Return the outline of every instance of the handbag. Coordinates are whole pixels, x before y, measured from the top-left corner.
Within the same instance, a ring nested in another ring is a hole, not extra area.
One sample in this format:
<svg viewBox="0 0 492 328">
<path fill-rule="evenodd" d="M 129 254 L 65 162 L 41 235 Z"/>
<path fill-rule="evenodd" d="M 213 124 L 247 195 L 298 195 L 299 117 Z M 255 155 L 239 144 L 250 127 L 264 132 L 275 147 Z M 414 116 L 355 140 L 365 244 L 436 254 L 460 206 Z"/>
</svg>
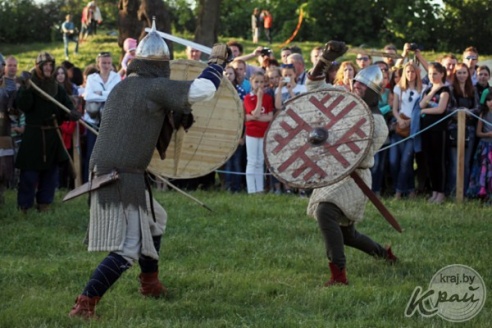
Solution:
<svg viewBox="0 0 492 328">
<path fill-rule="evenodd" d="M 98 102 L 90 101 L 86 101 L 85 108 L 85 110 L 88 114 L 90 118 L 95 119 L 100 119 L 101 113 L 104 106 L 104 102 Z"/>
<path fill-rule="evenodd" d="M 406 114 L 400 113 L 400 119 L 403 119 L 405 123 L 405 127 L 402 128 L 397 122 L 395 125 L 395 132 L 402 137 L 407 138 L 410 134 L 410 118 L 405 115 Z"/>
</svg>

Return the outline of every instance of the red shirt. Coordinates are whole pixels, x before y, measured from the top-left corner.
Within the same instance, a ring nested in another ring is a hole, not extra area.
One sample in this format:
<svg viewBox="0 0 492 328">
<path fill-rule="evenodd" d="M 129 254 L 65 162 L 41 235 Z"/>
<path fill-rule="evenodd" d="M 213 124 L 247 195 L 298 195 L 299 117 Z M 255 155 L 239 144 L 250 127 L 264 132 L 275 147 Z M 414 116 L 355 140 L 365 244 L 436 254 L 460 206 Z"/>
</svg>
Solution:
<svg viewBox="0 0 492 328">
<path fill-rule="evenodd" d="M 265 122 L 254 120 L 244 122 L 246 127 L 245 134 L 250 137 L 263 138 L 266 131 L 270 123 L 271 122 Z M 252 111 L 256 108 L 257 102 L 257 98 L 256 94 L 250 93 L 244 97 L 244 102 L 245 114 L 251 115 Z M 274 111 L 274 103 L 273 99 L 271 95 L 264 93 L 262 101 L 262 114 L 267 114 Z"/>
</svg>

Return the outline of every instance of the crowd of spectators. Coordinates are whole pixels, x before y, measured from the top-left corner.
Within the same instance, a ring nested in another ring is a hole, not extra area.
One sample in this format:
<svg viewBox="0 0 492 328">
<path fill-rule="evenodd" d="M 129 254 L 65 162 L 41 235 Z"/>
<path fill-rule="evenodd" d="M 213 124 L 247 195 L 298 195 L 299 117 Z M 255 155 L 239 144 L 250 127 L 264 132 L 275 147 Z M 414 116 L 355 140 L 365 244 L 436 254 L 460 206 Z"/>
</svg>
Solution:
<svg viewBox="0 0 492 328">
<path fill-rule="evenodd" d="M 350 92 L 357 71 L 370 65 L 379 65 L 387 84 L 378 104 L 391 132 L 384 147 L 375 157 L 375 164 L 372 170 L 372 189 L 378 196 L 392 196 L 398 199 L 429 195 L 429 202 L 438 204 L 456 195 L 457 157 L 457 124 L 455 111 L 466 109 L 466 142 L 464 179 L 465 183 L 464 194 L 471 198 L 480 198 L 490 203 L 492 193 L 491 178 L 492 174 L 491 151 L 492 132 L 491 121 L 492 105 L 489 81 L 490 67 L 478 65 L 478 50 L 474 47 L 467 47 L 461 56 L 446 54 L 437 62 L 428 63 L 420 51 L 411 44 L 406 44 L 400 56 L 394 46 L 386 45 L 381 60 L 373 62 L 372 52 L 361 50 L 353 61 L 333 62 L 325 80 L 336 88 Z M 306 92 L 306 74 L 323 52 L 323 47 L 314 47 L 307 62 L 299 47 L 282 47 L 277 60 L 271 49 L 258 46 L 250 53 L 243 53 L 243 47 L 238 41 L 230 41 L 228 45 L 232 51 L 234 59 L 224 70 L 225 77 L 233 84 L 245 108 L 245 128 L 236 152 L 219 170 L 205 177 L 189 181 L 174 181 L 183 189 L 218 188 L 232 192 L 295 194 L 305 197 L 309 195 L 310 190 L 294 190 L 282 184 L 268 171 L 263 158 L 263 139 L 266 129 L 276 112 L 282 111 L 287 100 Z M 126 74 L 125 67 L 132 60 L 137 43 L 133 38 L 125 42 L 126 54 L 121 64 L 122 69 L 118 72 L 112 62 L 111 53 L 100 52 L 94 63 L 81 70 L 67 60 L 53 70 L 53 76 L 69 97 L 73 106 L 88 123 L 97 129 L 104 111 L 104 102 L 111 90 Z M 0 95 L 1 129 L 0 159 L 2 170 L 0 174 L 0 197 L 6 187 L 16 188 L 20 175 L 14 169 L 14 162 L 26 125 L 24 110 L 15 104 L 20 84 L 16 58 L 10 56 L 6 58 L 0 55 Z M 82 183 L 88 180 L 87 166 L 96 136 L 77 123 L 68 121 L 60 124 L 59 129 L 68 154 L 80 154 L 82 165 Z M 73 188 L 74 177 L 68 160 L 57 164 L 58 188 Z M 189 47 L 186 52 L 188 60 L 200 60 L 202 52 Z"/>
<path fill-rule="evenodd" d="M 382 114 L 387 122 L 390 134 L 383 149 L 375 155 L 375 164 L 372 170 L 372 189 L 378 196 L 391 196 L 397 199 L 413 198 L 419 195 L 428 195 L 429 202 L 438 204 L 456 196 L 457 160 L 457 111 L 466 111 L 466 125 L 464 185 L 463 195 L 472 198 L 481 198 L 489 203 L 492 192 L 490 155 L 484 143 L 490 139 L 490 104 L 487 99 L 489 88 L 490 70 L 488 66 L 478 66 L 478 50 L 474 47 L 466 48 L 460 58 L 453 54 L 446 54 L 437 62 L 429 63 L 415 45 L 406 43 L 400 56 L 396 47 L 392 45 L 385 46 L 378 61 L 373 61 L 373 52 L 361 49 L 353 62 L 332 63 L 330 71 L 326 72 L 326 79 L 333 87 L 352 91 L 353 78 L 359 70 L 371 65 L 378 65 L 383 72 L 386 88 L 382 93 L 379 105 Z M 285 101 L 306 91 L 304 85 L 308 69 L 302 51 L 296 47 L 286 47 L 281 49 L 278 62 L 273 52 L 262 47 L 256 47 L 252 53 L 243 55 L 242 46 L 234 41 L 228 43 L 238 50 L 231 65 L 237 78 L 236 85 L 250 93 L 250 80 L 256 69 L 265 72 L 265 93 L 270 93 L 273 97 L 275 111 L 283 110 Z M 255 190 L 255 192 L 271 192 L 276 194 L 297 192 L 303 197 L 310 191 L 292 190 L 286 185 L 281 186 L 277 180 L 269 174 L 266 167 L 264 190 Z M 310 60 L 313 66 L 324 48 L 315 46 L 310 53 Z M 232 188 L 227 182 L 221 187 L 236 193 L 237 187 Z M 259 65 L 250 64 L 254 58 L 258 61 Z M 265 114 L 270 106 L 264 106 Z"/>
</svg>

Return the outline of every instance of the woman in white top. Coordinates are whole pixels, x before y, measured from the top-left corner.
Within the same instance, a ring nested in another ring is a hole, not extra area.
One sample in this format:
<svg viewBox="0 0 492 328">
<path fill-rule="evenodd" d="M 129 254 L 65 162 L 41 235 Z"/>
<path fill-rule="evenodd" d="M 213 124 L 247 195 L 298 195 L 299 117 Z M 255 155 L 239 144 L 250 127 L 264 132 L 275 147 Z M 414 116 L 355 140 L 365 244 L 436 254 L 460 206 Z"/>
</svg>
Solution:
<svg viewBox="0 0 492 328">
<path fill-rule="evenodd" d="M 414 151 L 414 142 L 413 138 L 409 138 L 403 142 L 399 142 L 406 138 L 394 132 L 390 137 L 390 141 L 393 146 L 390 149 L 390 165 L 392 178 L 395 190 L 395 198 L 399 199 L 404 195 L 411 197 L 415 196 L 414 191 L 415 187 L 413 167 Z M 394 88 L 393 107 L 393 114 L 396 119 L 396 124 L 402 129 L 409 128 L 411 121 L 412 111 L 419 99 L 422 88 L 422 82 L 419 68 L 412 62 L 408 62 L 404 65 L 403 74 L 399 82 Z M 393 145 L 398 142 L 399 144 Z"/>
<path fill-rule="evenodd" d="M 109 52 L 100 52 L 96 59 L 96 66 L 99 71 L 88 76 L 83 96 L 86 102 L 86 108 L 83 119 L 98 129 L 104 110 L 104 103 L 115 85 L 121 81 L 121 77 L 113 69 L 111 53 Z M 86 151 L 83 166 L 83 180 L 85 183 L 88 179 L 88 165 L 97 136 L 88 130 L 86 133 Z"/>
</svg>

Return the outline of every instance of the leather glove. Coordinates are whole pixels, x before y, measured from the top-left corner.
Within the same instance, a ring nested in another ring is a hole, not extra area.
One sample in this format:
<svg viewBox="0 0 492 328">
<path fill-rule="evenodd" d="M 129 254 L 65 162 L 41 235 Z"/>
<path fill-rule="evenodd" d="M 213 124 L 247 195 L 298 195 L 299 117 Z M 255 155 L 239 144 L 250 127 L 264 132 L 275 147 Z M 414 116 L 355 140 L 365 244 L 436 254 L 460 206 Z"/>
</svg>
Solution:
<svg viewBox="0 0 492 328">
<path fill-rule="evenodd" d="M 27 72 L 28 71 L 23 71 L 19 77 L 19 81 L 23 87 L 28 88 L 30 87 L 30 81 L 32 76 L 31 73 Z"/>
<path fill-rule="evenodd" d="M 221 66 L 223 68 L 225 68 L 226 64 L 233 60 L 231 49 L 225 44 L 222 44 L 218 43 L 213 46 L 210 56 L 208 60 L 208 64 L 217 64 Z"/>
<path fill-rule="evenodd" d="M 70 111 L 69 118 L 72 121 L 79 121 L 77 120 L 81 119 L 82 115 L 78 110 L 74 109 Z"/>
<path fill-rule="evenodd" d="M 184 114 L 181 121 L 181 124 L 185 130 L 187 130 L 192 126 L 194 122 L 194 118 L 192 113 L 188 113 L 190 114 Z"/>
<path fill-rule="evenodd" d="M 191 127 L 194 122 L 194 118 L 192 113 L 173 112 L 173 121 L 174 127 L 177 131 L 181 126 L 186 130 L 187 130 Z"/>
<path fill-rule="evenodd" d="M 345 54 L 348 49 L 344 42 L 331 40 L 325 44 L 325 47 L 323 52 L 322 57 L 331 63 L 344 54 Z"/>
</svg>

